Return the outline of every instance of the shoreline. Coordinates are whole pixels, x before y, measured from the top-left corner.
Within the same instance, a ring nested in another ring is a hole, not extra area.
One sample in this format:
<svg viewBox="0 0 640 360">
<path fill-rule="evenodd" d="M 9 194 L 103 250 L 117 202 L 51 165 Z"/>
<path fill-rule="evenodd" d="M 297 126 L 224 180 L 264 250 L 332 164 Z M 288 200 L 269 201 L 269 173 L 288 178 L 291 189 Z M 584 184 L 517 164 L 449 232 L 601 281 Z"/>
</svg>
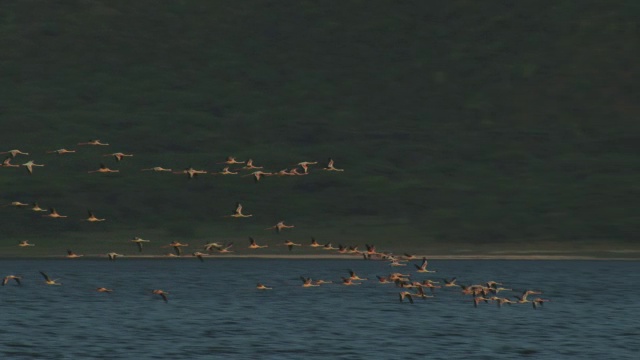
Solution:
<svg viewBox="0 0 640 360">
<path fill-rule="evenodd" d="M 416 259 L 408 260 L 407 264 L 412 262 L 419 261 L 423 256 L 430 260 L 537 260 L 554 261 L 561 260 L 574 261 L 587 260 L 610 261 L 640 261 L 640 253 L 634 253 L 627 257 L 619 256 L 619 252 L 612 256 L 606 256 L 605 254 L 595 255 L 559 254 L 463 254 L 415 255 Z M 285 255 L 275 254 L 228 254 L 224 255 L 213 255 L 205 256 L 205 261 L 209 260 L 230 259 L 278 259 L 307 260 L 348 260 L 371 261 L 385 261 L 387 260 L 376 259 L 364 260 L 361 256 L 357 255 L 327 254 L 328 255 L 310 254 L 289 254 Z M 108 260 L 106 254 L 86 254 L 78 258 L 69 259 L 64 256 L 1 256 L 0 259 L 7 260 L 32 260 L 49 259 L 74 260 L 81 261 L 85 259 L 89 260 L 102 259 Z M 129 259 L 186 259 L 197 260 L 196 257 L 189 255 L 175 256 L 159 255 L 125 255 L 120 257 L 117 261 Z"/>
</svg>

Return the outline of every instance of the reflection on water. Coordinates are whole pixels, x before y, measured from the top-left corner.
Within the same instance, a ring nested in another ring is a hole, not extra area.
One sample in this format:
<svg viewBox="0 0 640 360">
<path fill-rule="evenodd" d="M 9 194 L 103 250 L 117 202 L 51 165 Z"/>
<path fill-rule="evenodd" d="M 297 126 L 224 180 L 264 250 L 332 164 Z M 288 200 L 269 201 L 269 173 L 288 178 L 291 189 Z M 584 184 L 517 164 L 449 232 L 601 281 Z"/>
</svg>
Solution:
<svg viewBox="0 0 640 360">
<path fill-rule="evenodd" d="M 635 300 L 640 294 L 640 263 L 633 261 L 476 261 L 432 260 L 428 266 L 438 273 L 421 274 L 410 264 L 406 267 L 390 267 L 386 262 L 357 260 L 209 259 L 203 263 L 193 259 L 120 259 L 116 261 L 79 259 L 75 260 L 4 260 L 0 262 L 1 276 L 15 274 L 23 276 L 23 287 L 9 283 L 0 290 L 1 318 L 0 335 L 0 358 L 12 359 L 145 358 L 205 359 L 217 356 L 244 359 L 327 359 L 393 358 L 401 355 L 425 356 L 431 359 L 469 358 L 473 359 L 552 358 L 635 359 L 640 343 L 640 303 Z M 475 309 L 470 297 L 461 295 L 459 288 L 436 289 L 435 297 L 409 304 L 398 302 L 399 289 L 392 284 L 380 284 L 372 279 L 398 271 L 411 274 L 415 280 L 457 277 L 460 284 L 476 284 L 495 279 L 515 291 L 499 293 L 510 296 L 527 289 L 539 289 L 549 301 L 541 310 L 535 310 L 528 304 L 498 307 L 494 304 L 481 304 Z M 348 276 L 348 268 L 369 280 L 351 287 L 341 285 L 340 276 Z M 335 281 L 318 287 L 302 288 L 301 276 Z M 39 269 L 60 280 L 62 286 L 45 286 Z M 162 289 L 169 292 L 167 304 L 150 289 Z M 259 281 L 274 289 L 260 292 L 254 288 Z M 94 290 L 102 286 L 113 289 L 113 293 L 99 293 Z"/>
</svg>

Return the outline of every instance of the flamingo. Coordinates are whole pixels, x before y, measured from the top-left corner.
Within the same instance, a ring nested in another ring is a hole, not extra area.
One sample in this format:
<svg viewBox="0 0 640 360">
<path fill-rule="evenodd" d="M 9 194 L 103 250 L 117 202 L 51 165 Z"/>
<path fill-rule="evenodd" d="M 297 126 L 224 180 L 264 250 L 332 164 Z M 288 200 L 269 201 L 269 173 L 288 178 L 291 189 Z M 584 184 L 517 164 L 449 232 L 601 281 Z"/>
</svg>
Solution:
<svg viewBox="0 0 640 360">
<path fill-rule="evenodd" d="M 313 237 L 311 238 L 311 242 L 310 246 L 313 247 L 322 247 L 323 245 L 317 242 L 317 240 Z"/>
<path fill-rule="evenodd" d="M 48 285 L 61 285 L 63 284 L 56 282 L 60 279 L 51 279 L 47 274 L 42 271 L 39 271 L 41 275 L 45 278 L 45 283 Z"/>
<path fill-rule="evenodd" d="M 415 264 L 414 263 L 415 268 L 416 266 L 417 272 L 424 273 L 433 273 L 437 271 L 433 270 L 428 270 L 427 268 L 428 262 L 426 258 L 427 257 L 423 257 L 421 265 L 419 266 Z"/>
<path fill-rule="evenodd" d="M 103 143 L 98 139 L 93 139 L 86 142 L 78 143 L 78 145 L 85 146 L 83 145 L 101 146 L 106 146 L 110 145 L 107 143 Z"/>
<path fill-rule="evenodd" d="M 274 174 L 270 172 L 256 171 L 246 175 L 243 175 L 243 177 L 252 176 L 254 177 L 254 182 L 256 182 L 257 183 L 262 177 L 271 176 Z"/>
<path fill-rule="evenodd" d="M 19 167 L 22 165 L 15 164 L 11 164 L 12 157 L 6 157 L 2 164 L 0 164 L 0 167 Z"/>
<path fill-rule="evenodd" d="M 7 207 L 6 206 L 20 207 L 29 206 L 29 204 L 23 203 L 22 203 L 19 201 L 14 201 L 6 205 L 3 206 Z"/>
<path fill-rule="evenodd" d="M 230 171 L 228 166 L 226 167 L 224 167 L 221 171 L 216 173 L 212 173 L 212 175 L 235 175 L 239 173 L 237 172 Z"/>
<path fill-rule="evenodd" d="M 220 162 L 217 164 L 230 164 L 228 165 L 235 164 L 243 164 L 246 162 L 242 161 L 238 161 L 232 156 L 228 156 L 226 160 L 224 162 Z"/>
<path fill-rule="evenodd" d="M 269 246 L 267 245 L 258 245 L 255 240 L 251 237 L 249 237 L 249 247 L 250 249 L 254 249 L 265 248 Z"/>
<path fill-rule="evenodd" d="M 192 167 L 189 167 L 182 171 L 172 172 L 175 174 L 186 174 L 190 180 L 196 177 L 197 175 L 202 174 L 206 174 L 207 172 L 208 171 L 200 170 L 196 170 Z"/>
<path fill-rule="evenodd" d="M 31 160 L 26 163 L 22 164 L 22 166 L 25 166 L 27 170 L 27 172 L 31 175 L 33 172 L 33 167 L 37 166 L 38 167 L 42 167 L 46 165 L 42 164 L 36 164 Z"/>
<path fill-rule="evenodd" d="M 71 259 L 74 258 L 78 258 L 83 256 L 85 255 L 81 255 L 77 254 L 71 250 L 67 250 L 67 253 L 66 257 Z"/>
<path fill-rule="evenodd" d="M 352 282 L 354 281 L 352 280 L 354 279 L 350 278 L 341 277 L 342 280 L 342 284 L 346 286 L 360 285 L 361 283 Z"/>
<path fill-rule="evenodd" d="M 97 218 L 90 209 L 89 211 L 88 209 L 88 217 L 87 219 L 83 219 L 84 221 L 93 222 L 99 222 L 104 221 L 107 219 L 101 218 Z"/>
<path fill-rule="evenodd" d="M 243 214 L 242 211 L 242 206 L 238 201 L 236 204 L 236 208 L 229 217 L 240 218 L 246 217 L 250 217 L 253 215 L 249 214 Z"/>
<path fill-rule="evenodd" d="M 153 291 L 152 289 L 152 294 L 157 295 L 159 295 L 164 301 L 166 304 L 168 301 L 167 295 L 169 294 L 169 293 L 160 289 L 154 289 Z"/>
<path fill-rule="evenodd" d="M 449 280 L 445 279 L 443 279 L 445 288 L 446 287 L 452 287 L 461 286 L 457 284 L 456 283 L 456 277 L 454 277 Z"/>
<path fill-rule="evenodd" d="M 95 172 L 104 173 L 116 173 L 120 171 L 118 170 L 113 170 L 109 168 L 105 165 L 101 163 L 100 166 L 100 168 L 96 170 L 88 171 L 88 173 L 97 173 Z"/>
<path fill-rule="evenodd" d="M 301 166 L 304 171 L 305 175 L 306 174 L 308 173 L 309 165 L 314 165 L 318 163 L 316 162 L 304 161 L 297 164 L 297 165 Z"/>
<path fill-rule="evenodd" d="M 117 162 L 119 162 L 125 157 L 131 157 L 134 155 L 132 154 L 127 154 L 120 152 L 115 152 L 117 153 L 106 154 L 102 156 L 113 156 Z"/>
<path fill-rule="evenodd" d="M 247 170 L 256 169 L 260 169 L 264 168 L 261 166 L 257 166 L 253 165 L 253 161 L 251 158 L 246 161 L 246 165 L 239 169 Z"/>
<path fill-rule="evenodd" d="M 202 262 L 204 262 L 203 256 L 208 256 L 208 254 L 197 251 L 193 253 L 192 252 L 192 256 L 196 257 Z"/>
<path fill-rule="evenodd" d="M 45 215 L 43 215 L 43 217 L 58 218 L 65 218 L 68 216 L 64 215 L 61 215 L 57 212 L 55 208 L 50 208 L 50 213 Z"/>
<path fill-rule="evenodd" d="M 29 155 L 29 153 L 26 153 L 21 151 L 17 149 L 12 149 L 14 150 L 9 150 L 4 152 L 0 152 L 0 154 L 10 154 L 12 158 L 14 158 L 18 155 Z"/>
<path fill-rule="evenodd" d="M 301 244 L 295 243 L 294 242 L 290 240 L 286 240 L 283 245 L 288 247 L 288 250 L 291 251 L 294 246 L 302 246 Z"/>
<path fill-rule="evenodd" d="M 180 256 L 182 254 L 181 247 L 186 247 L 190 245 L 188 244 L 183 244 L 177 241 L 173 241 L 167 246 L 173 247 L 176 254 L 176 255 Z"/>
<path fill-rule="evenodd" d="M 284 221 L 280 221 L 275 225 L 271 227 L 264 229 L 266 230 L 275 229 L 277 233 L 280 233 L 283 229 L 296 227 L 293 225 L 286 225 L 285 226 Z"/>
<path fill-rule="evenodd" d="M 360 278 L 353 270 L 349 269 L 348 271 L 350 275 L 349 279 L 354 280 L 362 280 L 360 281 L 369 280 L 366 278 Z"/>
<path fill-rule="evenodd" d="M 334 160 L 331 158 L 329 158 L 328 162 L 327 167 L 323 168 L 323 170 L 328 171 L 344 171 L 344 169 L 339 169 L 334 167 Z"/>
<path fill-rule="evenodd" d="M 140 170 L 142 171 L 146 171 L 163 172 L 172 172 L 172 169 L 168 169 L 158 166 L 155 167 L 142 169 Z"/>
<path fill-rule="evenodd" d="M 2 284 L 2 286 L 5 286 L 10 280 L 14 280 L 18 285 L 21 285 L 21 277 L 14 275 L 8 275 L 4 277 Z"/>
<path fill-rule="evenodd" d="M 60 155 L 68 153 L 74 153 L 77 151 L 75 150 L 68 150 L 64 148 L 63 148 L 55 150 L 47 151 L 45 152 L 48 153 Z"/>
<path fill-rule="evenodd" d="M 31 209 L 32 211 L 41 212 L 45 212 L 48 210 L 40 208 L 38 202 L 33 202 L 32 205 Z"/>
<path fill-rule="evenodd" d="M 121 256 L 125 256 L 124 255 L 116 253 L 117 252 L 109 252 L 108 254 L 107 252 L 108 259 L 111 261 L 115 261 L 117 257 Z"/>
<path fill-rule="evenodd" d="M 141 251 L 142 253 L 143 245 L 141 245 L 145 242 L 150 242 L 150 240 L 146 240 L 139 237 L 135 237 L 131 240 L 129 241 L 136 243 L 138 247 L 140 253 Z"/>
<path fill-rule="evenodd" d="M 230 253 L 234 251 L 230 250 L 229 249 L 233 246 L 233 242 L 229 242 L 231 243 L 228 243 L 224 246 L 220 247 L 217 249 L 219 253 Z"/>
<path fill-rule="evenodd" d="M 542 307 L 544 303 L 549 301 L 551 300 L 539 298 L 536 298 L 531 301 L 532 303 L 533 308 L 536 309 L 538 308 L 538 306 Z"/>
<path fill-rule="evenodd" d="M 315 284 L 313 283 L 311 278 L 306 278 L 302 276 L 300 276 L 300 277 L 303 282 L 302 288 L 303 287 L 315 287 L 320 286 L 319 284 Z"/>
</svg>

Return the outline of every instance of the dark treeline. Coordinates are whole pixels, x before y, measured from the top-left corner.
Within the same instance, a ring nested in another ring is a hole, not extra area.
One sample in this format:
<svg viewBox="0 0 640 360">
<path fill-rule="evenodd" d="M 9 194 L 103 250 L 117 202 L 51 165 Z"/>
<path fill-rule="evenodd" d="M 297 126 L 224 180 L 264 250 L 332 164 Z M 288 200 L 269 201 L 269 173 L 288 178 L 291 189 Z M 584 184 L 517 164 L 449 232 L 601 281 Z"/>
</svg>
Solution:
<svg viewBox="0 0 640 360">
<path fill-rule="evenodd" d="M 51 221 L 26 210 L 1 207 L 3 238 L 7 246 L 23 238 L 114 239 L 143 234 L 169 238 L 239 238 L 273 235 L 263 229 L 283 219 L 297 225 L 291 236 L 304 241 L 310 236 L 347 243 L 369 242 L 426 249 L 456 243 L 544 244 L 580 241 L 631 243 L 637 238 L 640 221 L 637 209 L 640 146 L 639 105 L 634 85 L 639 76 L 638 25 L 639 4 L 629 1 L 441 2 L 207 1 L 32 1 L 0 2 L 0 152 L 18 148 L 31 154 L 13 159 L 18 164 L 31 160 L 46 164 L 29 176 L 24 169 L 0 168 L 1 201 L 39 202 L 69 215 L 68 221 Z M 228 155 L 277 171 L 303 161 L 318 161 L 307 176 L 265 179 L 255 184 L 250 177 L 204 175 L 190 181 L 179 175 L 139 172 L 143 167 L 162 166 L 180 170 L 188 166 L 217 172 Z M 252 219 L 226 219 L 239 200 Z M 117 174 L 86 174 L 102 163 L 122 171 Z M 96 138 L 112 144 L 108 147 L 77 147 L 76 143 Z M 88 209 L 109 220 L 98 224 L 82 223 Z M 343 173 L 318 172 L 332 156 Z M 118 151 L 135 154 L 119 163 L 102 155 Z M 44 151 L 63 147 L 79 152 L 58 157 Z"/>
</svg>

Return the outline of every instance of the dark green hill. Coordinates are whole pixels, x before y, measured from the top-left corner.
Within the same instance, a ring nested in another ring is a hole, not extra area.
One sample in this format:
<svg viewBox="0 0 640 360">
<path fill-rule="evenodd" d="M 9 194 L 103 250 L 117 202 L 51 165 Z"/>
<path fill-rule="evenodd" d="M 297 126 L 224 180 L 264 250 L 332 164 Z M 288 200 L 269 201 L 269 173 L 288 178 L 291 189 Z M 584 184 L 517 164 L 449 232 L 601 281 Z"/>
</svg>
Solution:
<svg viewBox="0 0 640 360">
<path fill-rule="evenodd" d="M 638 211 L 640 134 L 637 82 L 640 4 L 630 1 L 425 2 L 224 1 L 32 1 L 0 2 L 0 151 L 19 148 L 32 154 L 14 159 L 47 164 L 29 177 L 23 169 L 0 168 L 3 201 L 37 201 L 69 215 L 68 221 L 47 220 L 26 210 L 1 207 L 4 253 L 12 254 L 18 239 L 44 239 L 51 248 L 67 242 L 87 246 L 149 234 L 161 239 L 206 240 L 274 237 L 263 229 L 282 219 L 297 226 L 290 236 L 305 242 L 310 236 L 345 244 L 376 242 L 389 249 L 460 248 L 462 244 L 577 248 L 575 244 L 594 243 L 598 246 L 635 246 L 640 222 Z M 163 165 L 177 170 L 190 166 L 216 172 L 228 154 L 243 160 L 249 158 L 275 172 L 304 160 L 320 161 L 307 177 L 268 178 L 255 185 L 250 178 L 205 176 L 189 181 L 183 176 L 140 172 L 141 168 Z M 224 219 L 239 200 L 253 219 Z M 81 148 L 74 144 L 97 137 L 112 145 L 104 148 Z M 82 222 L 88 208 L 109 220 L 95 225 Z M 122 171 L 118 174 L 86 174 L 103 163 Z M 119 163 L 101 155 L 118 151 L 136 155 Z M 332 156 L 343 173 L 317 171 Z M 59 157 L 44 152 L 65 147 L 79 152 Z"/>
</svg>

